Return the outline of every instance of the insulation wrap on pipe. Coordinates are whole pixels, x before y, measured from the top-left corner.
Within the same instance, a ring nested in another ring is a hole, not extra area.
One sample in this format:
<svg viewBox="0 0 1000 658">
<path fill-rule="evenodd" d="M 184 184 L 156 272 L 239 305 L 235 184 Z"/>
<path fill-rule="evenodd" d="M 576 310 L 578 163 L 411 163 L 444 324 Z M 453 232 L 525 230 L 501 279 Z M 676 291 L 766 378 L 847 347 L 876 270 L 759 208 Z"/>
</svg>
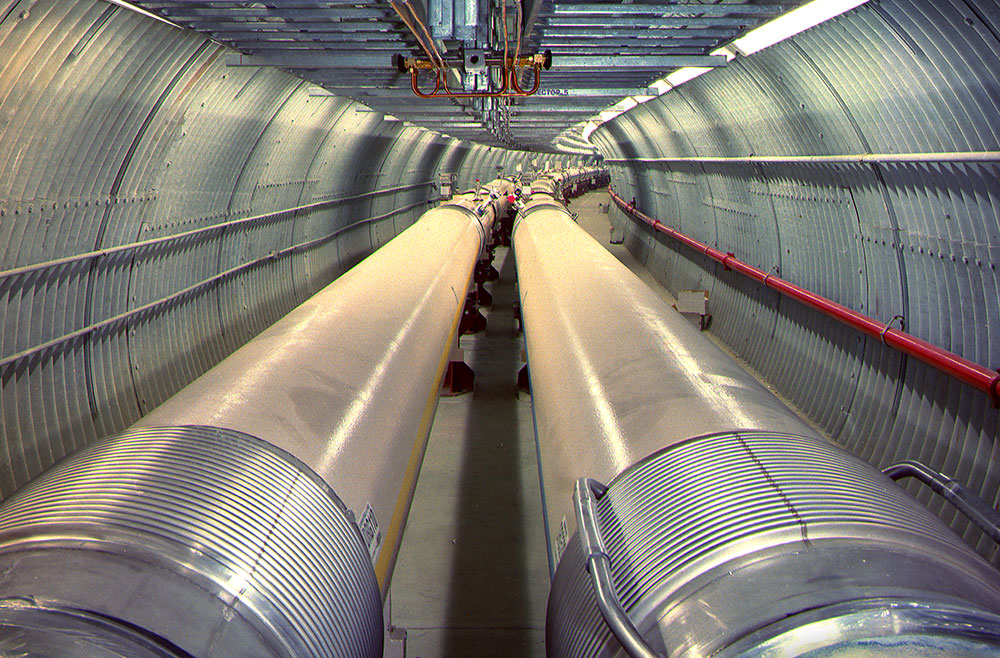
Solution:
<svg viewBox="0 0 1000 658">
<path fill-rule="evenodd" d="M 665 445 L 700 434 L 734 429 L 769 429 L 812 436 L 812 430 L 774 397 L 769 391 L 678 314 L 573 221 L 567 208 L 547 194 L 535 193 L 519 210 L 512 238 L 515 253 L 529 371 L 545 494 L 545 517 L 550 536 L 550 561 L 553 568 L 575 524 L 571 498 L 577 477 L 585 476 L 606 482 L 628 466 Z"/>
<path fill-rule="evenodd" d="M 877 470 L 820 437 L 572 221 L 564 207 L 546 194 L 536 194 L 521 207 L 513 234 L 553 577 L 546 622 L 546 648 L 550 657 L 636 656 L 774 658 L 781 656 L 996 656 L 1000 641 L 1000 575 L 937 518 Z M 595 593 L 595 546 L 588 531 L 586 550 L 578 535 L 572 492 L 579 477 L 609 483 L 596 502 L 594 514 L 611 572 L 610 584 L 629 622 L 621 625 Z M 614 634 L 631 625 L 644 645 L 634 653 Z"/>
<path fill-rule="evenodd" d="M 612 481 L 595 506 L 617 594 L 638 630 L 656 654 L 676 658 L 777 658 L 781 656 L 895 658 L 981 658 L 1000 654 L 1000 574 L 927 509 L 868 464 L 823 439 L 762 431 L 731 431 L 697 437 L 667 447 L 632 465 Z M 546 627 L 547 655 L 580 657 L 625 655 L 599 613 L 581 545 L 574 536 L 561 559 L 550 594 Z"/>
<path fill-rule="evenodd" d="M 125 434 L 102 440 L 62 461 L 3 503 L 0 517 L 0 639 L 32 655 L 253 657 L 382 656 L 383 630 L 382 610 L 441 386 L 474 268 L 498 213 L 507 212 L 512 184 L 497 180 L 473 195 L 461 195 L 427 213 L 415 224 L 147 415 Z"/>
</svg>

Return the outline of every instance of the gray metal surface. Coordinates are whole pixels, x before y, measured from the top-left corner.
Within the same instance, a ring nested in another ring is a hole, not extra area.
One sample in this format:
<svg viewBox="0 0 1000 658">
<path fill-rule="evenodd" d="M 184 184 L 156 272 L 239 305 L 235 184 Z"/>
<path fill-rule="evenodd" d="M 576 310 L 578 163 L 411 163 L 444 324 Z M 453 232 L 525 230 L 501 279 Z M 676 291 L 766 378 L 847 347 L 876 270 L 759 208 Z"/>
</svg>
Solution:
<svg viewBox="0 0 1000 658">
<path fill-rule="evenodd" d="M 144 417 L 128 434 L 105 440 L 63 462 L 0 507 L 0 563 L 19 574 L 0 585 L 0 638 L 50 656 L 67 650 L 75 633 L 87 639 L 69 653 L 86 656 L 87 646 L 109 646 L 122 655 L 133 655 L 144 637 L 168 654 L 175 649 L 197 656 L 381 656 L 382 611 L 446 365 L 451 354 L 473 270 L 498 214 L 509 209 L 510 182 L 495 181 L 479 196 L 465 195 L 426 213 L 421 220 Z"/>
<path fill-rule="evenodd" d="M 994 72 L 999 66 L 1000 6 L 995 2 L 887 0 L 869 3 L 783 43 L 698 78 L 605 124 L 592 137 L 607 157 L 624 159 L 611 165 L 616 191 L 665 224 L 827 297 L 885 321 L 901 314 L 908 332 L 989 367 L 1000 367 L 1000 343 L 993 328 L 1000 325 L 1000 240 L 998 168 L 993 155 L 1000 147 L 1000 92 Z M 835 439 L 880 468 L 905 459 L 918 459 L 968 485 L 995 507 L 1000 501 L 1000 473 L 995 456 L 1000 417 L 986 399 L 930 369 L 737 277 L 633 225 L 625 242 L 670 290 L 709 289 L 713 311 L 712 330 Z M 912 484 L 909 488 L 996 563 L 997 548 L 938 498 Z M 922 162 L 908 154 L 977 153 L 989 156 Z M 873 154 L 866 162 L 810 161 L 813 157 Z"/>
<path fill-rule="evenodd" d="M 644 93 L 651 82 L 680 67 L 692 65 L 723 66 L 726 59 L 708 53 L 762 23 L 797 6 L 802 2 L 763 3 L 744 1 L 712 5 L 656 1 L 635 3 L 624 9 L 598 1 L 524 0 L 523 54 L 552 51 L 554 67 L 542 75 L 542 94 L 522 99 L 417 99 L 410 88 L 410 75 L 399 72 L 391 60 L 394 54 L 427 58 L 416 39 L 387 0 L 365 3 L 281 2 L 238 3 L 227 0 L 136 0 L 135 4 L 184 27 L 198 31 L 243 53 L 226 59 L 232 67 L 281 67 L 333 94 L 353 98 L 376 110 L 455 137 L 492 145 L 554 152 L 555 138 L 626 96 Z M 423 0 L 404 4 L 424 21 L 448 59 L 462 59 L 462 46 L 503 54 L 503 32 L 500 6 L 480 1 Z M 515 48 L 517 3 L 507 2 L 510 48 Z M 569 106 L 560 100 L 571 95 L 575 101 Z M 433 76 L 421 84 L 433 89 Z"/>
<path fill-rule="evenodd" d="M 964 655 L 990 656 L 1000 651 L 1000 574 L 917 502 L 870 465 L 824 440 L 769 432 L 725 432 L 667 446 L 618 475 L 595 505 L 613 575 L 614 587 L 631 619 L 655 651 L 671 658 L 746 655 L 753 647 L 794 631 L 795 628 L 815 624 L 786 647 L 796 655 L 807 650 L 861 651 L 881 636 L 908 635 L 893 655 L 951 656 L 948 639 L 970 640 L 973 650 Z M 587 557 L 574 536 L 554 577 L 547 620 L 547 647 L 550 656 L 621 656 L 617 642 L 601 619 L 586 568 Z M 857 617 L 898 619 L 856 636 Z M 910 611 L 925 614 L 926 627 L 914 623 Z M 841 624 L 843 618 L 854 616 L 856 625 Z"/>
<path fill-rule="evenodd" d="M 99 442 L 71 457 L 7 501 L 0 511 L 0 562 L 8 575 L 0 588 L 0 643 L 6 650 L 44 656 L 133 656 L 138 644 L 151 656 L 382 656 L 382 606 L 365 543 L 346 507 L 320 478 L 289 454 L 241 432 L 203 427 L 139 429 Z"/>
<path fill-rule="evenodd" d="M 550 559 L 553 569 L 575 526 L 571 497 L 577 477 L 585 476 L 606 482 L 638 460 L 667 445 L 698 434 L 736 429 L 767 429 L 811 435 L 811 430 L 760 384 L 658 296 L 573 221 L 569 213 L 545 194 L 538 194 L 520 211 L 513 238 L 535 416 L 550 545 Z"/>
<path fill-rule="evenodd" d="M 7 496 L 57 460 L 100 437 L 118 433 L 370 253 L 374 244 L 405 228 L 438 195 L 431 184 L 446 153 L 450 170 L 468 177 L 494 178 L 494 168 L 465 172 L 470 145 L 388 120 L 349 99 L 309 96 L 309 85 L 279 70 L 226 67 L 227 49 L 200 36 L 95 0 L 66 1 L 0 2 L 0 363 L 0 496 Z M 492 158 L 522 159 L 521 154 L 480 147 Z"/>
<path fill-rule="evenodd" d="M 134 427 L 202 425 L 244 432 L 272 444 L 303 462 L 335 491 L 361 524 L 366 517 L 372 532 L 369 547 L 382 595 L 387 591 L 438 398 L 441 381 L 451 353 L 472 273 L 497 212 L 506 212 L 511 184 L 497 181 L 478 198 L 458 197 L 424 214 L 418 222 L 141 419 Z"/>
</svg>

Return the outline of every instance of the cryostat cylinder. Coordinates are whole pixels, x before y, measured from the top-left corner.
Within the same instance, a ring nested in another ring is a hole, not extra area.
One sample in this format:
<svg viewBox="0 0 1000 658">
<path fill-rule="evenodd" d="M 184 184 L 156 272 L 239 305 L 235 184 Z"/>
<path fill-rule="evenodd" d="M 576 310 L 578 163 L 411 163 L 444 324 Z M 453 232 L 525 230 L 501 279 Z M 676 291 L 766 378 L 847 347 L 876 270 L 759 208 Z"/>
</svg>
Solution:
<svg viewBox="0 0 1000 658">
<path fill-rule="evenodd" d="M 365 531 L 372 563 L 383 600 L 387 594 L 437 402 L 440 386 L 455 340 L 476 261 L 497 213 L 507 211 L 507 198 L 490 186 L 476 202 L 471 195 L 456 196 L 451 202 L 426 212 L 416 223 L 144 417 L 135 427 L 193 425 L 225 428 L 258 437 L 298 459 L 337 493 Z"/>
<path fill-rule="evenodd" d="M 699 435 L 735 429 L 764 429 L 796 434 L 811 434 L 812 430 L 739 365 L 671 307 L 576 223 L 563 205 L 543 194 L 536 194 L 520 208 L 512 239 L 517 261 L 517 273 L 544 494 L 544 510 L 552 572 L 575 525 L 572 497 L 577 478 L 584 476 L 607 482 L 637 461 L 663 447 Z"/>
<path fill-rule="evenodd" d="M 507 211 L 510 183 L 496 183 L 480 198 L 467 195 L 436 209 L 144 417 L 128 433 L 99 442 L 62 462 L 0 506 L 0 647 L 19 647 L 31 655 L 253 657 L 381 657 L 384 629 L 382 611 L 444 373 L 462 313 L 474 267 L 497 213 Z"/>
<path fill-rule="evenodd" d="M 0 602 L 0 646 L 32 655 L 253 657 L 348 656 L 382 656 L 382 605 L 366 545 L 348 511 L 329 487 L 299 460 L 267 443 L 240 432 L 203 427 L 141 429 L 101 441 L 66 459 L 6 501 L 0 514 L 0 565 L 4 597 Z"/>
<path fill-rule="evenodd" d="M 740 431 L 699 437 L 667 447 L 634 464 L 616 477 L 596 503 L 596 515 L 619 601 L 652 650 L 672 658 L 814 656 L 910 656 L 995 655 L 1000 646 L 1000 574 L 930 512 L 870 465 L 822 439 L 757 431 Z M 552 584 L 546 628 L 548 656 L 577 657 L 625 655 L 600 614 L 580 541 L 574 535 L 562 557 Z"/>
</svg>

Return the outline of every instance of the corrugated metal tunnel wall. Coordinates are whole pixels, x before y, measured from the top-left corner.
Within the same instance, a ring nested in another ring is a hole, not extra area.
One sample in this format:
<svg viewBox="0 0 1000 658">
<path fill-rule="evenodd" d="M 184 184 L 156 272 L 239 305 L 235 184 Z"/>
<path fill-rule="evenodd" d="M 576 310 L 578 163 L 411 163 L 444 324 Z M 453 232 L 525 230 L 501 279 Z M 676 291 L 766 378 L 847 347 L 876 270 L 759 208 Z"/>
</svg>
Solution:
<svg viewBox="0 0 1000 658">
<path fill-rule="evenodd" d="M 347 99 L 310 95 L 309 84 L 275 69 L 225 66 L 226 49 L 200 36 L 95 0 L 23 1 L 0 4 L 0 413 L 0 496 L 8 495 L 57 459 L 98 437 L 123 429 L 412 222 L 437 194 L 432 184 L 441 172 L 455 172 L 460 189 L 533 156 L 465 143 L 391 120 Z M 989 162 L 859 165 L 661 164 L 614 163 L 614 187 L 661 220 L 756 265 L 880 319 L 904 315 L 907 331 L 982 364 L 1000 366 L 998 166 Z M 1000 9 L 995 2 L 873 0 L 828 24 L 703 76 L 602 126 L 593 138 L 608 158 L 997 151 Z M 841 443 L 880 466 L 906 458 L 921 459 L 971 484 L 995 504 L 1000 486 L 997 412 L 983 395 L 691 254 L 632 224 L 628 244 L 670 289 L 711 289 L 714 331 Z M 963 532 L 966 524 L 937 499 L 933 507 Z M 985 554 L 995 557 L 993 547 L 967 531 Z M 566 156 L 539 156 L 564 166 Z"/>
<path fill-rule="evenodd" d="M 122 430 L 413 222 L 436 197 L 438 172 L 456 172 L 461 184 L 495 175 L 498 164 L 510 169 L 526 155 L 462 142 L 384 118 L 351 100 L 310 95 L 307 83 L 276 69 L 225 66 L 227 49 L 200 36 L 96 0 L 4 3 L 0 19 L 0 313 L 3 329 L 0 339 L 0 496 L 6 496 L 64 455 L 99 437 Z"/>
<path fill-rule="evenodd" d="M 982 365 L 1000 367 L 1000 308 L 997 266 L 1000 262 L 1000 167 L 994 162 L 871 164 L 644 163 L 633 160 L 612 164 L 613 187 L 646 213 L 692 237 L 884 322 L 903 315 L 906 331 Z M 592 139 L 609 159 L 1000 151 L 1000 6 L 995 2 L 874 0 L 824 25 L 696 79 L 603 125 Z M 994 505 L 1000 500 L 999 414 L 985 395 L 724 269 L 636 223 L 628 225 L 627 245 L 671 290 L 710 289 L 714 333 L 747 360 L 834 439 L 880 467 L 904 459 L 919 459 L 970 484 Z M 997 563 L 996 548 L 936 497 L 931 506 Z M 926 490 L 911 484 L 923 501 L 932 500 Z"/>
</svg>

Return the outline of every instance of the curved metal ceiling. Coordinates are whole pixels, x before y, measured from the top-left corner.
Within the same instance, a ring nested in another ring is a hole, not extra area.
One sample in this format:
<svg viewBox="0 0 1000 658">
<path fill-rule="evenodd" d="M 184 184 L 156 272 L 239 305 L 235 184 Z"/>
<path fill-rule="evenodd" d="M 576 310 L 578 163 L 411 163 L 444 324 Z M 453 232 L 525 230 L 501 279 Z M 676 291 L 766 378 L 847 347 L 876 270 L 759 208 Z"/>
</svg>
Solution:
<svg viewBox="0 0 1000 658">
<path fill-rule="evenodd" d="M 799 1 L 752 1 L 711 3 L 667 0 L 645 0 L 624 4 L 590 0 L 503 0 L 499 2 L 456 0 L 416 0 L 404 3 L 433 36 L 444 59 L 465 67 L 474 53 L 503 59 L 503 14 L 506 7 L 510 48 L 515 48 L 517 5 L 523 3 L 522 53 L 552 53 L 552 69 L 543 71 L 539 93 L 526 98 L 416 98 L 409 75 L 397 69 L 392 56 L 428 57 L 389 0 L 371 2 L 306 0 L 249 2 L 229 0 L 136 0 L 135 4 L 170 21 L 209 36 L 242 52 L 227 57 L 226 64 L 236 67 L 278 66 L 316 85 L 315 93 L 351 97 L 378 111 L 451 136 L 491 145 L 547 152 L 558 149 L 581 150 L 582 144 L 553 140 L 625 97 L 647 94 L 649 84 L 682 66 L 724 66 L 726 57 L 709 53 L 762 23 L 803 3 Z M 470 80 L 467 71 L 461 82 L 453 80 L 453 90 L 486 89 L 485 77 Z M 424 76 L 419 84 L 426 92 L 434 88 L 433 76 Z M 523 74 L 525 88 L 531 85 L 532 72 Z M 417 25 L 404 10 L 410 24 Z"/>
</svg>

